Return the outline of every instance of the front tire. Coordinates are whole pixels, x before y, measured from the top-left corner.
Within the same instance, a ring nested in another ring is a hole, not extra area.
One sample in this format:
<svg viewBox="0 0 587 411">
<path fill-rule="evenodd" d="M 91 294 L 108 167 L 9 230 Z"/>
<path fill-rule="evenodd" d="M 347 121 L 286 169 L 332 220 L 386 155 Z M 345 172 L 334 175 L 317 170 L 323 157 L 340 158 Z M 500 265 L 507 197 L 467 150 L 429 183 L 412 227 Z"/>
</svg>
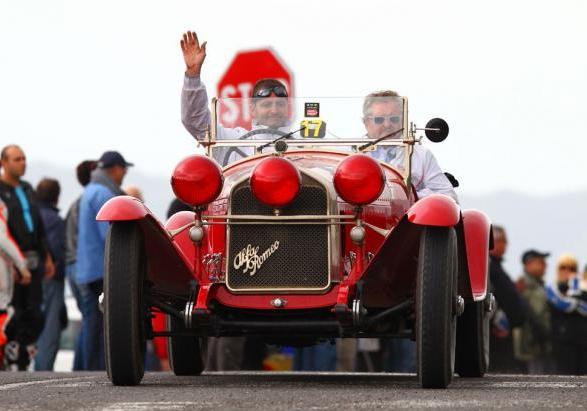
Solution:
<svg viewBox="0 0 587 411">
<path fill-rule="evenodd" d="M 446 388 L 452 380 L 454 372 L 455 355 L 456 313 L 455 307 L 457 271 L 457 252 L 456 233 L 452 227 L 425 227 L 421 236 L 418 267 L 416 335 L 418 359 L 418 373 L 420 385 L 425 388 Z"/>
<path fill-rule="evenodd" d="M 173 336 L 168 338 L 168 355 L 171 368 L 175 375 L 180 376 L 191 376 L 200 375 L 205 367 L 204 355 L 206 351 L 205 348 L 205 337 L 185 336 Z M 186 330 L 182 320 L 168 315 L 168 327 L 171 332 L 181 332 Z"/>
<path fill-rule="evenodd" d="M 489 314 L 487 310 L 485 301 L 480 301 L 467 304 L 463 313 L 458 319 L 457 328 L 456 363 L 455 368 L 460 377 L 483 377 L 487 371 L 489 364 L 489 349 L 490 333 Z"/>
<path fill-rule="evenodd" d="M 139 384 L 144 374 L 146 342 L 146 334 L 145 329 L 147 316 L 144 300 L 144 282 L 146 267 L 144 248 L 141 230 L 136 222 L 112 222 L 107 236 L 105 253 L 104 302 L 104 322 L 105 356 L 108 377 L 114 385 L 130 386 Z"/>
</svg>

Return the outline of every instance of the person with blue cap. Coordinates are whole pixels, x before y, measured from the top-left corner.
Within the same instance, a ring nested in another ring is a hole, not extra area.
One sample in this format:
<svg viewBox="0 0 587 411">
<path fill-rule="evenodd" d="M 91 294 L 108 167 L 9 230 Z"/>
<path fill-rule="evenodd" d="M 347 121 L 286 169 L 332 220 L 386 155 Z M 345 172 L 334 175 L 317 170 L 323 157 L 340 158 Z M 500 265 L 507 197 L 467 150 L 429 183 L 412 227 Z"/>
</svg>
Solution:
<svg viewBox="0 0 587 411">
<path fill-rule="evenodd" d="M 82 327 L 81 331 L 83 370 L 105 370 L 104 356 L 102 314 L 99 309 L 98 299 L 103 290 L 104 264 L 104 253 L 106 237 L 109 224 L 105 222 L 96 221 L 96 216 L 103 205 L 110 199 L 119 195 L 125 195 L 121 188 L 122 183 L 128 168 L 134 165 L 126 161 L 124 157 L 118 151 L 105 151 L 98 161 L 98 165 L 91 175 L 91 181 L 85 188 L 79 204 L 77 263 L 76 281 L 79 286 L 82 314 Z"/>
</svg>

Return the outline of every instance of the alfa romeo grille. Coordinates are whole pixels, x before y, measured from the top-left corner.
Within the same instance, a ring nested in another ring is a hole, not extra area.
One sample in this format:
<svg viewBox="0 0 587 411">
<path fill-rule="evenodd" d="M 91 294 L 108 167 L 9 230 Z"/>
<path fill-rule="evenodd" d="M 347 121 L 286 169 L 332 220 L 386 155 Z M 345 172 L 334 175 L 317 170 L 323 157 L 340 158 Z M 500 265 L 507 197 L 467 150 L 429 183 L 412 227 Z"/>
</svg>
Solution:
<svg viewBox="0 0 587 411">
<path fill-rule="evenodd" d="M 277 290 L 321 290 L 329 285 L 329 249 L 328 226 L 304 224 L 278 225 L 255 224 L 253 225 L 230 225 L 229 230 L 227 281 L 229 288 L 236 290 L 257 290 L 262 291 Z M 288 206 L 280 210 L 281 216 L 306 215 L 327 215 L 327 190 L 317 181 L 304 174 L 301 189 L 296 199 Z M 247 180 L 241 183 L 233 190 L 230 201 L 231 215 L 273 215 L 273 209 L 259 202 L 254 196 Z"/>
</svg>

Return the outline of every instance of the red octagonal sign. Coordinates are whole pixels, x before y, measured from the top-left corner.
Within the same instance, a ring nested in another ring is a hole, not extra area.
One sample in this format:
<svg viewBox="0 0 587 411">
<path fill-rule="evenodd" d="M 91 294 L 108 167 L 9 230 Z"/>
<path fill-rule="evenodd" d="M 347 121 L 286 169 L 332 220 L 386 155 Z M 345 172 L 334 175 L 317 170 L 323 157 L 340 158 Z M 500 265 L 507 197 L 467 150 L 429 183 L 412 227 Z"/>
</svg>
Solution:
<svg viewBox="0 0 587 411">
<path fill-rule="evenodd" d="M 293 74 L 272 49 L 268 49 L 255 50 L 236 53 L 237 54 L 220 80 L 217 87 L 217 95 L 221 98 L 228 98 L 241 99 L 233 101 L 227 100 L 219 107 L 219 123 L 226 127 L 243 127 L 247 129 L 251 129 L 251 118 L 249 106 L 249 100 L 254 84 L 259 80 L 265 78 L 273 78 L 279 80 L 285 84 L 290 96 L 293 96 Z"/>
</svg>

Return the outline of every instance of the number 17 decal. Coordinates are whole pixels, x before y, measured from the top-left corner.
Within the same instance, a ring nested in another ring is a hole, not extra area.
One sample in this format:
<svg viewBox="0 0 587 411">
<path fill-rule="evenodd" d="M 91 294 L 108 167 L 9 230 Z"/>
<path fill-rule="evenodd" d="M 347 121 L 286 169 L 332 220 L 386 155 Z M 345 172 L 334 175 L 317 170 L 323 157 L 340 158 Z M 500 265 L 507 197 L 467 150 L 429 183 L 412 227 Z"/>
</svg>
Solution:
<svg viewBox="0 0 587 411">
<path fill-rule="evenodd" d="M 307 138 L 321 138 L 325 137 L 326 131 L 326 124 L 323 120 L 317 119 L 313 119 L 309 120 L 308 119 L 301 121 L 300 127 L 304 129 L 301 132 L 302 137 Z"/>
</svg>

